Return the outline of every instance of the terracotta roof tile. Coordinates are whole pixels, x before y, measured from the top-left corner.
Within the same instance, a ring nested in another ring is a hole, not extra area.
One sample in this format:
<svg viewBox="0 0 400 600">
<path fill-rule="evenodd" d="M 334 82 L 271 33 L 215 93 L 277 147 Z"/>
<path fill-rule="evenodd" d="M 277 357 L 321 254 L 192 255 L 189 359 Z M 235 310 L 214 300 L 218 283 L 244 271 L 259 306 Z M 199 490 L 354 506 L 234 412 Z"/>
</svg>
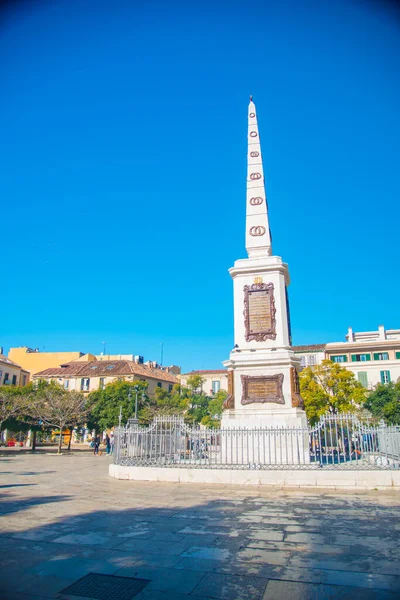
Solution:
<svg viewBox="0 0 400 600">
<path fill-rule="evenodd" d="M 10 359 L 6 356 L 2 354 L 0 354 L 0 362 L 2 362 L 10 365 L 11 366 L 20 367 L 20 365 L 19 365 Z"/>
<path fill-rule="evenodd" d="M 295 352 L 322 352 L 325 350 L 326 344 L 315 344 L 311 345 L 304 345 L 294 346 L 292 347 Z"/>
<path fill-rule="evenodd" d="M 85 363 L 71 362 L 70 364 L 57 368 L 50 368 L 35 374 L 34 377 L 38 378 L 43 377 L 66 377 L 77 376 L 81 377 L 114 376 L 135 375 L 165 381 L 172 383 L 178 383 L 177 377 L 172 374 L 160 369 L 153 368 L 143 365 L 139 365 L 133 361 L 121 360 L 113 361 L 92 361 Z"/>
</svg>

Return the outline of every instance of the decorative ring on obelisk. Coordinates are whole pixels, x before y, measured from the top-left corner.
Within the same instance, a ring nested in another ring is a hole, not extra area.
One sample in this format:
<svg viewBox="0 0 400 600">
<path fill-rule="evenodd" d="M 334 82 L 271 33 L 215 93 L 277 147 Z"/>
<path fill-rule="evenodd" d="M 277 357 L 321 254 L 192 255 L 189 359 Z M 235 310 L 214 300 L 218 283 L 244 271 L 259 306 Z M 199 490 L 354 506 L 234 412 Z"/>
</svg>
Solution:
<svg viewBox="0 0 400 600">
<path fill-rule="evenodd" d="M 250 175 L 250 179 L 253 180 L 257 180 L 261 179 L 262 175 L 259 173 L 251 173 Z"/>
<path fill-rule="evenodd" d="M 254 137 L 258 137 L 256 136 L 258 135 L 256 131 L 251 131 L 249 135 L 254 138 Z"/>
<path fill-rule="evenodd" d="M 250 151 L 250 156 L 253 157 L 257 157 L 259 156 L 259 152 L 257 151 L 252 151 L 251 153 Z"/>
<path fill-rule="evenodd" d="M 255 117 L 255 113 L 254 112 L 250 112 L 252 113 L 249 113 L 249 117 L 254 118 Z"/>
<path fill-rule="evenodd" d="M 263 203 L 263 198 L 261 197 L 251 197 L 249 203 L 254 206 L 259 205 Z"/>
<path fill-rule="evenodd" d="M 250 235 L 255 236 L 261 236 L 265 234 L 266 230 L 264 226 L 252 226 L 249 231 Z"/>
</svg>

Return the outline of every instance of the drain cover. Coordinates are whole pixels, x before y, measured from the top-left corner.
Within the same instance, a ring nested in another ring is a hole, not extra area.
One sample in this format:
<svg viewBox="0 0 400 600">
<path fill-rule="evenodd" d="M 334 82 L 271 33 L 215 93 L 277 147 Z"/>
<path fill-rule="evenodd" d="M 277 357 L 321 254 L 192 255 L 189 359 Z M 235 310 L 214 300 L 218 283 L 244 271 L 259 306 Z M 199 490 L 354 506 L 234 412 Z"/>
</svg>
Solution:
<svg viewBox="0 0 400 600">
<path fill-rule="evenodd" d="M 93 573 L 89 573 L 68 587 L 61 591 L 61 594 L 66 594 L 103 600 L 130 600 L 136 596 L 149 582 L 150 580 Z"/>
</svg>

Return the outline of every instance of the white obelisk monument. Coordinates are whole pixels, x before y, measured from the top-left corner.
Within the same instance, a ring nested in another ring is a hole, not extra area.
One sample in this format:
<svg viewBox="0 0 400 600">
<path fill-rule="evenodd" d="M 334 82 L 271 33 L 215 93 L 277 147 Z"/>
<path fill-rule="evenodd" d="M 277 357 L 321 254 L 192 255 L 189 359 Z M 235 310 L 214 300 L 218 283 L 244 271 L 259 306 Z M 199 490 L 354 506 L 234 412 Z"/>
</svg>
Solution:
<svg viewBox="0 0 400 600">
<path fill-rule="evenodd" d="M 246 248 L 248 257 L 236 261 L 229 271 L 234 284 L 234 346 L 229 359 L 223 363 L 228 368 L 229 392 L 221 424 L 222 428 L 285 427 L 308 427 L 298 386 L 298 362 L 291 347 L 290 322 L 287 289 L 289 282 L 288 266 L 283 262 L 281 257 L 273 255 L 259 133 L 255 106 L 250 96 L 248 116 L 247 194 L 246 203 Z"/>
</svg>

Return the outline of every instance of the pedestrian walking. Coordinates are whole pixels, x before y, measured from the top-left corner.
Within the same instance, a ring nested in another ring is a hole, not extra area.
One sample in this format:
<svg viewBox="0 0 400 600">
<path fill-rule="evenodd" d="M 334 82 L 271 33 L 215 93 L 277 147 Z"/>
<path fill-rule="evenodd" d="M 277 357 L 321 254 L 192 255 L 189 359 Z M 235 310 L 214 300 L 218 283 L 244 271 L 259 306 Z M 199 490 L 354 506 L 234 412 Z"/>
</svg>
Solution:
<svg viewBox="0 0 400 600">
<path fill-rule="evenodd" d="M 105 439 L 106 451 L 107 454 L 110 454 L 111 448 L 111 443 L 109 435 L 107 434 Z"/>
<path fill-rule="evenodd" d="M 96 435 L 94 442 L 94 455 L 98 455 L 99 451 L 100 441 L 100 436 L 98 435 Z"/>
</svg>

